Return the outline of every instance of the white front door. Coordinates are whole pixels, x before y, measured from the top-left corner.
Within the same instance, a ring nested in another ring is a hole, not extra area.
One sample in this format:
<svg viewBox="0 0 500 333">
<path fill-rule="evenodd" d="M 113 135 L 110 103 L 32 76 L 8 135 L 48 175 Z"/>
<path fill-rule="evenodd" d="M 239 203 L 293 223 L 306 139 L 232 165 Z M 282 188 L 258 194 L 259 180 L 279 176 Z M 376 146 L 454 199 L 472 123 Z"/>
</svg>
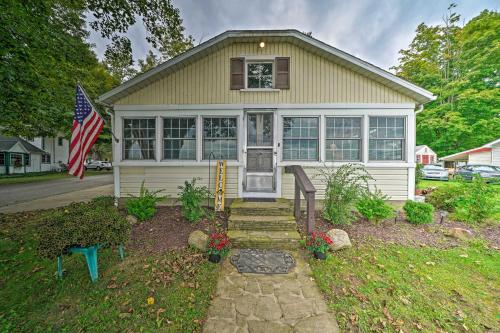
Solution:
<svg viewBox="0 0 500 333">
<path fill-rule="evenodd" d="M 245 139 L 245 151 L 244 188 L 244 192 L 249 196 L 253 193 L 260 194 L 257 196 L 266 196 L 266 193 L 273 197 L 276 192 L 276 160 L 277 156 L 276 145 L 276 135 L 275 131 L 276 125 L 275 112 L 271 111 L 245 111 L 245 128 L 246 132 Z"/>
</svg>

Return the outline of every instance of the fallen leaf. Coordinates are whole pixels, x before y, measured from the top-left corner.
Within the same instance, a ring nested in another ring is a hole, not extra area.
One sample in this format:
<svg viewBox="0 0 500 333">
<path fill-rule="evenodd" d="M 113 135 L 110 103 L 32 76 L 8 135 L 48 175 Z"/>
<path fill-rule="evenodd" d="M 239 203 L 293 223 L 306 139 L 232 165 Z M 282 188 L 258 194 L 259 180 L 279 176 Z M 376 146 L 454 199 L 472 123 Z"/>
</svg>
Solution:
<svg viewBox="0 0 500 333">
<path fill-rule="evenodd" d="M 155 303 L 155 299 L 152 297 L 148 297 L 147 300 L 147 304 L 149 305 L 153 305 Z"/>
<path fill-rule="evenodd" d="M 383 310 L 383 312 L 385 316 L 387 319 L 387 321 L 388 319 L 391 323 L 393 319 L 389 312 L 387 307 L 384 307 Z"/>
<path fill-rule="evenodd" d="M 429 261 L 425 263 L 427 264 L 425 265 L 428 265 L 435 266 L 435 262 L 431 261 Z"/>
<path fill-rule="evenodd" d="M 460 254 L 459 256 L 463 258 L 468 258 L 468 254 Z"/>
</svg>

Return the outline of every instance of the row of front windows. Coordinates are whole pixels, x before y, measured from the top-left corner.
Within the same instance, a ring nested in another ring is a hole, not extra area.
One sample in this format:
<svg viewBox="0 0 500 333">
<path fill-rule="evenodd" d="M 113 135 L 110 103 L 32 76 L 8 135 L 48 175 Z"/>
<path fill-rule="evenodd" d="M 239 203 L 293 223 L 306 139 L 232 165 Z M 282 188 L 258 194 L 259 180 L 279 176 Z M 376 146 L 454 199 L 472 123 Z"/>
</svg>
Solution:
<svg viewBox="0 0 500 333">
<path fill-rule="evenodd" d="M 363 119 L 359 117 L 325 117 L 325 161 L 362 161 L 363 131 Z M 405 159 L 405 141 L 406 133 L 404 117 L 369 117 L 368 159 L 372 161 L 401 161 Z M 283 117 L 283 151 L 282 160 L 287 161 L 319 161 L 319 117 Z M 203 117 L 202 159 L 217 159 L 238 160 L 238 129 L 236 117 Z M 196 160 L 196 117 L 176 117 L 174 118 L 163 118 L 163 160 Z M 133 160 L 154 160 L 156 149 L 156 119 L 124 119 L 123 141 L 124 145 L 124 159 Z M 247 137 L 251 142 L 251 134 Z"/>
</svg>

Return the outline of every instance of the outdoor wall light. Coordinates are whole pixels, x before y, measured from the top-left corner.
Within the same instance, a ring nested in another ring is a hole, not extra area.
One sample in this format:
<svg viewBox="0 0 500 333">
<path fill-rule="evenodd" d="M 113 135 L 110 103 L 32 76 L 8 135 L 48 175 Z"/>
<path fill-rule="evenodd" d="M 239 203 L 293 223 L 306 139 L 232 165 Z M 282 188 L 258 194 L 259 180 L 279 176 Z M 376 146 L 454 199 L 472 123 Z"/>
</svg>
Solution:
<svg viewBox="0 0 500 333">
<path fill-rule="evenodd" d="M 265 46 L 265 44 L 263 41 L 259 43 L 259 47 L 262 48 L 266 47 Z"/>
</svg>

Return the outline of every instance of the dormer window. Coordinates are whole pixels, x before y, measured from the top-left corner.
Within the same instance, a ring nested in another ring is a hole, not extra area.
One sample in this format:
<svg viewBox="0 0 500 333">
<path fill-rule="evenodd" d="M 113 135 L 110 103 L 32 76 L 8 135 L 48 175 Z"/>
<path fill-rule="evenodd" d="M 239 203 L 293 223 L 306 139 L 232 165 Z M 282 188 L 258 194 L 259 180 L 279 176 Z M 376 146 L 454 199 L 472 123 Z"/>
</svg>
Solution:
<svg viewBox="0 0 500 333">
<path fill-rule="evenodd" d="M 273 62 L 248 62 L 247 65 L 247 88 L 252 89 L 256 88 L 257 89 L 273 88 Z"/>
</svg>

